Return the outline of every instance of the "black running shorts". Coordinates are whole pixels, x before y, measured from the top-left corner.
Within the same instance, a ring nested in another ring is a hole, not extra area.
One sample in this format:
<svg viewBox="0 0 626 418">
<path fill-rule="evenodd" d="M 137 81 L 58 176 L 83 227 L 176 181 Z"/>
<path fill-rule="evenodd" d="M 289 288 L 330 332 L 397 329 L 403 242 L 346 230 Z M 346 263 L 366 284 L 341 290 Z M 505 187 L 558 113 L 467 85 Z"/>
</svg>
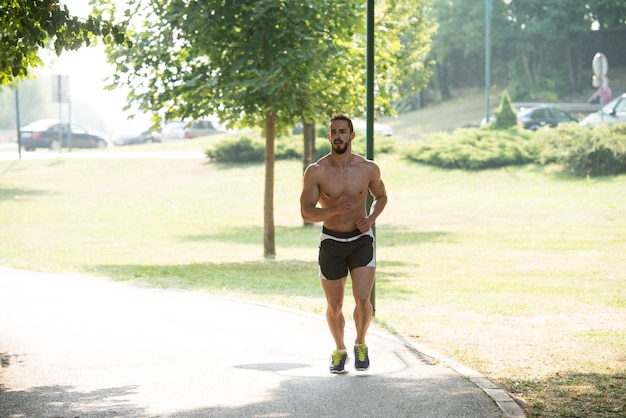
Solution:
<svg viewBox="0 0 626 418">
<path fill-rule="evenodd" d="M 337 280 L 347 276 L 348 272 L 355 268 L 364 266 L 375 267 L 375 242 L 373 232 L 371 229 L 365 233 L 361 233 L 358 229 L 348 232 L 336 232 L 323 227 L 320 237 L 319 256 L 319 278 L 327 280 Z"/>
</svg>

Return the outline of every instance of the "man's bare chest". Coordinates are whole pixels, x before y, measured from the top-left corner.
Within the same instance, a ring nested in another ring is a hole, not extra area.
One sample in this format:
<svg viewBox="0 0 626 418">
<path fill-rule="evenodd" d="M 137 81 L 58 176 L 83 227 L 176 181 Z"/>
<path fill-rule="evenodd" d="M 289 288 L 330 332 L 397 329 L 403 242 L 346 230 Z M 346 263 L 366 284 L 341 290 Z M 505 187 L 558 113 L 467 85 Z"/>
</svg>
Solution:
<svg viewBox="0 0 626 418">
<path fill-rule="evenodd" d="M 366 195 L 368 183 L 367 179 L 361 175 L 356 176 L 342 175 L 330 176 L 320 184 L 320 191 L 322 196 L 326 199 L 335 199 L 343 196 L 355 199 Z"/>
</svg>

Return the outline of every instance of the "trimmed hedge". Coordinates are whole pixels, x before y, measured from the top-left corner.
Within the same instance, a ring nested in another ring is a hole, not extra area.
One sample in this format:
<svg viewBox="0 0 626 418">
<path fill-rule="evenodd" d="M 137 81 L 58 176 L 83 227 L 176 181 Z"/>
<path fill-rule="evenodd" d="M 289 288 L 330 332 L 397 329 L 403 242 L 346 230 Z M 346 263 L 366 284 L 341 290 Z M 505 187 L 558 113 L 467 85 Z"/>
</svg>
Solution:
<svg viewBox="0 0 626 418">
<path fill-rule="evenodd" d="M 260 162 L 264 161 L 264 156 L 265 144 L 263 139 L 259 138 L 254 140 L 242 135 L 242 137 L 221 141 L 205 151 L 205 155 L 210 159 L 215 161 L 222 162 L 237 163 Z M 303 141 L 302 136 L 278 136 L 275 142 L 275 160 L 294 159 L 303 159 Z M 395 149 L 395 142 L 393 138 L 385 137 L 375 139 L 374 146 L 376 153 L 392 153 Z M 315 159 L 317 160 L 330 152 L 330 146 L 327 138 L 316 137 L 316 150 Z M 365 155 L 366 148 L 365 139 L 362 137 L 358 137 L 359 140 L 354 140 L 352 148 L 353 152 L 363 155 Z"/>
<path fill-rule="evenodd" d="M 404 155 L 407 159 L 418 162 L 446 168 L 455 168 L 469 170 L 475 170 L 525 164 L 535 161 L 535 156 L 530 138 L 532 134 L 517 127 L 501 130 L 497 130 L 486 127 L 477 129 L 467 128 L 458 129 L 450 133 L 439 133 L 427 135 L 425 141 L 409 145 L 404 151 Z"/>
<path fill-rule="evenodd" d="M 450 133 L 439 133 L 427 135 L 424 141 L 414 142 L 404 146 L 402 152 L 404 157 L 412 161 L 445 168 L 477 170 L 533 163 L 556 165 L 563 171 L 582 177 L 606 176 L 626 173 L 626 124 L 617 124 L 592 128 L 582 127 L 574 122 L 532 132 L 516 126 L 511 128 L 499 130 L 489 126 L 477 129 L 468 128 L 458 129 Z M 215 161 L 235 163 L 260 162 L 264 160 L 264 141 L 260 138 L 254 140 L 244 137 L 223 141 L 206 151 L 207 157 Z M 276 159 L 302 159 L 302 136 L 282 136 L 276 138 Z M 375 140 L 375 154 L 395 152 L 394 138 L 382 137 Z M 316 160 L 329 152 L 328 139 L 317 137 L 316 142 Z M 354 152 L 365 156 L 366 141 L 361 136 L 352 143 Z"/>
<path fill-rule="evenodd" d="M 264 161 L 264 144 L 260 141 L 256 141 L 244 136 L 235 141 L 233 140 L 227 140 L 219 142 L 212 148 L 208 149 L 205 153 L 209 159 L 224 162 L 260 162 Z"/>
<path fill-rule="evenodd" d="M 582 127 L 575 123 L 569 123 L 560 125 L 553 129 L 546 129 L 538 130 L 535 134 L 534 141 L 538 152 L 537 161 L 542 164 L 556 164 L 561 166 L 564 170 L 581 177 L 591 177 L 613 175 L 626 173 L 626 124 L 603 125 L 593 128 Z"/>
</svg>

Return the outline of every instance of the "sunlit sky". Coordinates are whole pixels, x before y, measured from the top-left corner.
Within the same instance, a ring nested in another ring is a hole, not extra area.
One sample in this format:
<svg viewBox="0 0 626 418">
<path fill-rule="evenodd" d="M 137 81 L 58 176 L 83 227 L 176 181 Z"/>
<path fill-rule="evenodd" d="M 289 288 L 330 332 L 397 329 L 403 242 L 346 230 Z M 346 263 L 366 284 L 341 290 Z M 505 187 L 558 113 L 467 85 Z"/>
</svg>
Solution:
<svg viewBox="0 0 626 418">
<path fill-rule="evenodd" d="M 103 46 L 101 42 L 97 45 L 92 47 L 84 47 L 77 51 L 64 51 L 58 58 L 54 53 L 44 60 L 47 66 L 39 72 L 42 76 L 59 75 L 69 75 L 70 96 L 74 108 L 88 102 L 103 120 L 109 132 L 134 123 L 126 120 L 126 115 L 121 109 L 126 105 L 125 94 L 123 90 L 108 91 L 103 89 L 106 84 L 105 79 L 113 73 L 113 66 L 106 62 Z M 89 15 L 91 9 L 86 0 L 62 0 L 63 4 L 67 5 L 71 14 L 83 18 Z M 146 121 L 148 117 L 140 116 L 139 121 Z M 77 113 L 76 109 L 71 112 Z M 74 122 L 77 118 L 72 118 Z"/>
</svg>

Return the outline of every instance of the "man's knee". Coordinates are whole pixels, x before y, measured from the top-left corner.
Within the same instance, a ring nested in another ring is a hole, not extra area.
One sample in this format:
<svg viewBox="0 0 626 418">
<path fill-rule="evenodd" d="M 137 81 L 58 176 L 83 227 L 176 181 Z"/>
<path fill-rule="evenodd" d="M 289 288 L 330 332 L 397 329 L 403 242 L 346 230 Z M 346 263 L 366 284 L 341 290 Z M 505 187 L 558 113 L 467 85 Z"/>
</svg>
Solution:
<svg viewBox="0 0 626 418">
<path fill-rule="evenodd" d="M 355 304 L 356 304 L 358 308 L 369 308 L 371 307 L 371 303 L 369 295 L 365 296 L 361 296 L 355 295 Z"/>
<path fill-rule="evenodd" d="M 330 302 L 327 304 L 327 308 L 330 313 L 334 315 L 341 314 L 342 312 L 343 307 L 343 303 L 341 302 Z"/>
</svg>

